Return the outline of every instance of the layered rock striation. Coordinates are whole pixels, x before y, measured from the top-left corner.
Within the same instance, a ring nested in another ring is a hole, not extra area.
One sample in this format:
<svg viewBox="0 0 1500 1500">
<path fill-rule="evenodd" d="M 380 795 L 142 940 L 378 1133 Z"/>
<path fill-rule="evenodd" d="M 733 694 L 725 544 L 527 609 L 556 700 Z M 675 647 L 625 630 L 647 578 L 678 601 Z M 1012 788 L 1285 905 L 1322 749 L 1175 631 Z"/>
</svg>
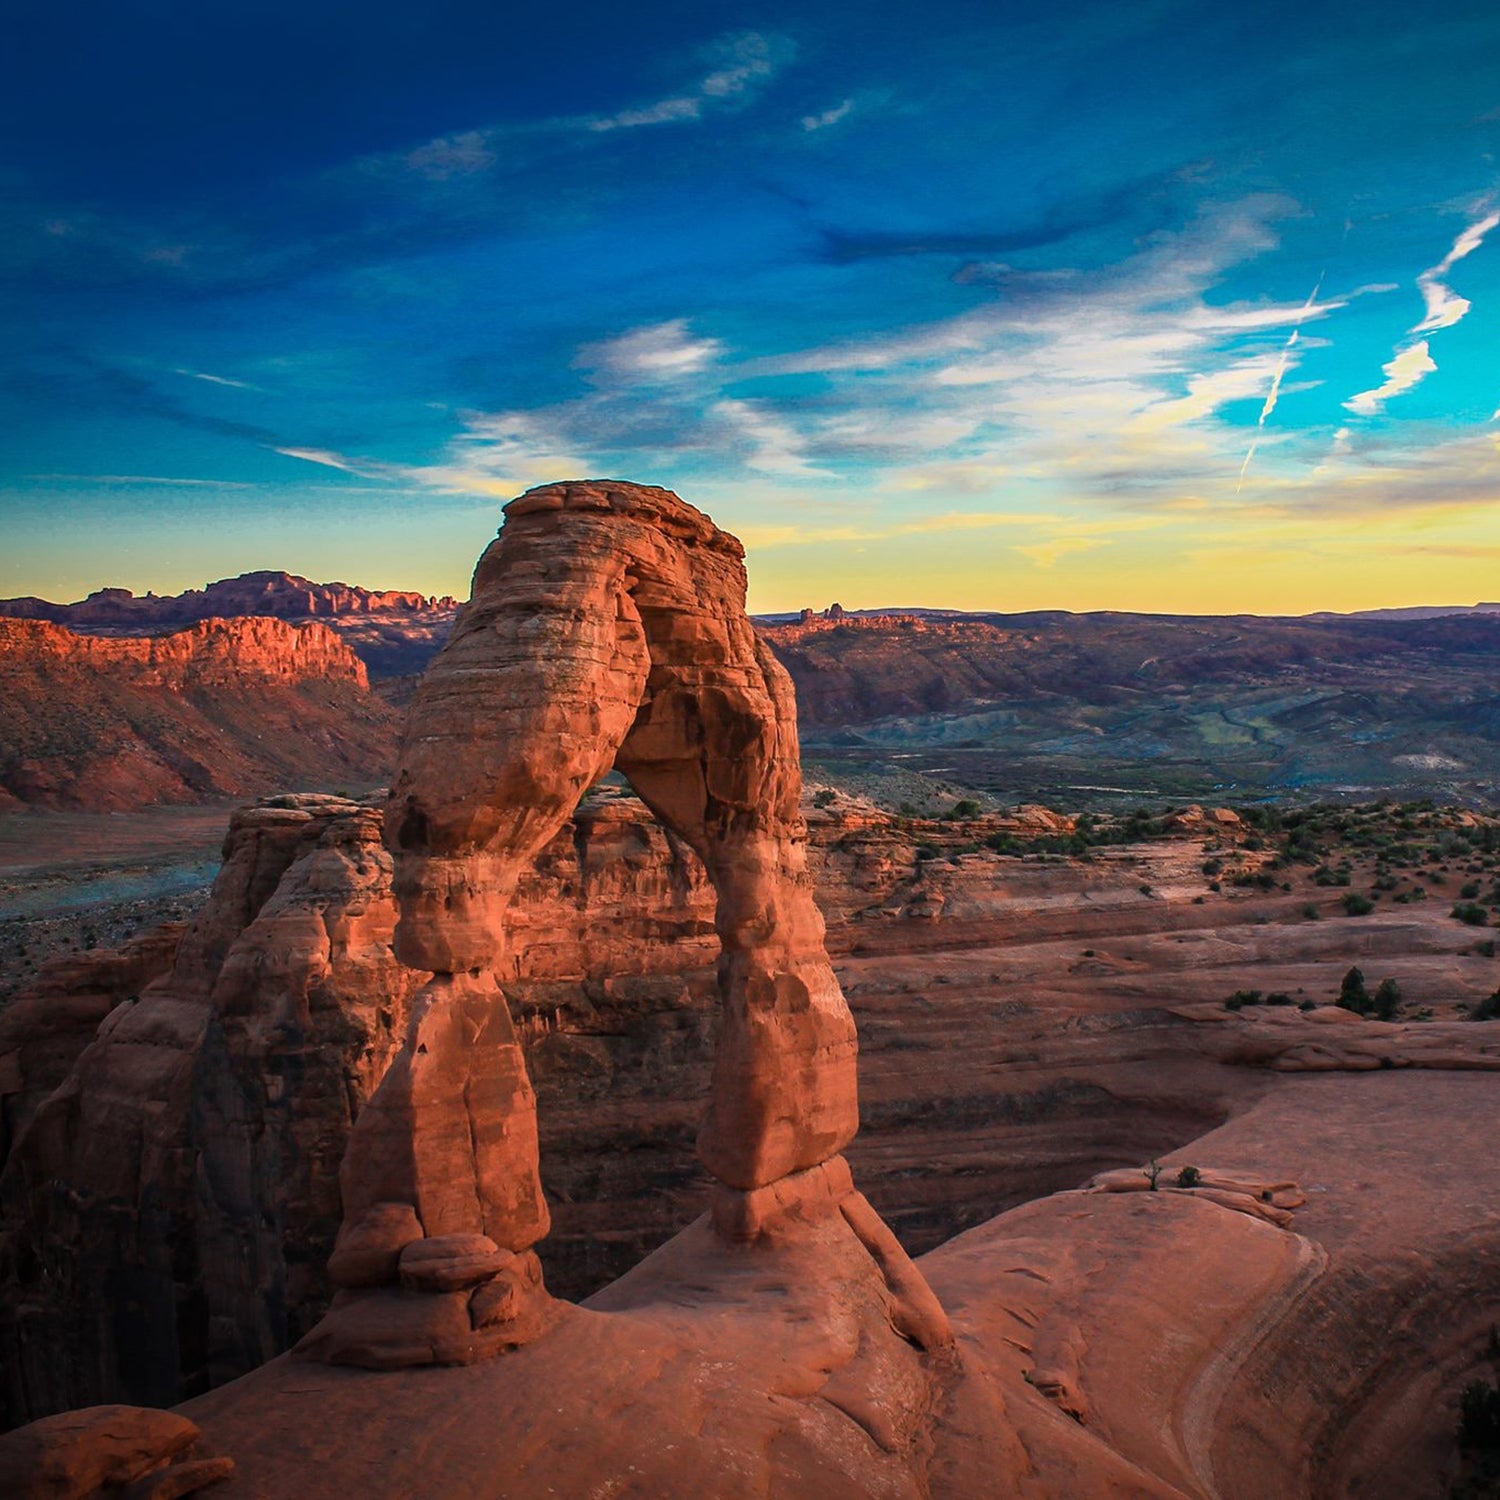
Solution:
<svg viewBox="0 0 1500 1500">
<path fill-rule="evenodd" d="M 7 1016 L 7 1055 L 21 1087 L 3 1102 L 16 1134 L 0 1177 L 0 1269 L 6 1288 L 0 1346 L 9 1419 L 103 1399 L 167 1404 L 269 1358 L 313 1322 L 325 1306 L 323 1263 L 339 1217 L 337 1170 L 352 1119 L 384 1072 L 399 1041 L 415 980 L 391 955 L 390 864 L 378 841 L 379 812 L 338 798 L 288 797 L 242 811 L 233 818 L 212 899 L 175 942 L 167 971 L 112 1009 L 78 1052 L 58 1088 L 36 1100 L 58 1067 L 59 1032 L 40 1008 L 23 999 Z"/>
<path fill-rule="evenodd" d="M 457 601 L 447 596 L 428 596 L 415 591 L 373 590 L 340 582 L 317 583 L 297 575 L 268 570 L 243 574 L 174 595 L 136 595 L 129 589 L 114 587 L 97 590 L 81 601 L 62 605 L 33 597 L 0 600 L 0 617 L 46 620 L 79 628 L 116 627 L 155 629 L 215 618 L 254 616 L 290 619 L 335 618 L 354 615 L 389 614 L 417 615 L 457 610 Z"/>
<path fill-rule="evenodd" d="M 89 637 L 45 622 L 0 619 L 0 811 L 25 806 L 116 809 L 156 802 L 182 802 L 341 782 L 363 787 L 380 778 L 392 759 L 399 716 L 370 692 L 366 668 L 345 643 L 325 626 L 253 618 L 204 621 L 172 634 L 140 638 Z"/>
<path fill-rule="evenodd" d="M 747 619 L 742 547 L 670 492 L 610 481 L 542 486 L 508 505 L 504 529 L 477 565 L 472 598 L 413 701 L 387 813 L 386 839 L 396 859 L 397 956 L 432 976 L 417 998 L 406 1044 L 354 1129 L 342 1172 L 346 1224 L 330 1272 L 348 1290 L 403 1280 L 411 1243 L 395 1244 L 379 1277 L 370 1253 L 400 1204 L 412 1209 L 429 1242 L 479 1235 L 527 1285 L 535 1285 L 531 1248 L 551 1226 L 539 1175 L 535 1099 L 498 974 L 506 963 L 506 914 L 522 875 L 596 781 L 617 767 L 664 826 L 699 856 L 716 894 L 721 1006 L 713 1075 L 698 1147 L 702 1162 L 737 1201 L 722 1208 L 724 1222 L 751 1222 L 783 1205 L 755 1195 L 833 1159 L 857 1133 L 854 1026 L 826 953 L 807 866 L 795 708 L 790 682 Z M 385 1305 L 358 1314 L 337 1309 L 315 1347 L 329 1358 L 368 1362 L 384 1335 L 352 1330 L 361 1316 L 396 1317 Z M 422 1341 L 402 1329 L 384 1342 L 414 1351 Z M 441 1360 L 465 1331 L 455 1303 L 456 1333 L 443 1335 Z"/>
</svg>

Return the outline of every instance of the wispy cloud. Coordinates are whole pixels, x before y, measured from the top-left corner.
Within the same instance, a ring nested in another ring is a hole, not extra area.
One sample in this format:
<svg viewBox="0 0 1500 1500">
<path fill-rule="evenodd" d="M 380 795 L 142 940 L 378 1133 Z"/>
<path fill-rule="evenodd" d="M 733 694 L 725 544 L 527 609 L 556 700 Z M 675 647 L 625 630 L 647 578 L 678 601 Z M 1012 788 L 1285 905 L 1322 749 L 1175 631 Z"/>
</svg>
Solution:
<svg viewBox="0 0 1500 1500">
<path fill-rule="evenodd" d="M 615 338 L 584 346 L 574 361 L 577 368 L 593 372 L 597 378 L 626 383 L 650 383 L 674 380 L 703 370 L 723 352 L 723 345 L 715 339 L 693 336 L 687 318 L 679 318 L 635 329 Z"/>
<path fill-rule="evenodd" d="M 302 444 L 282 451 L 359 476 L 436 493 L 506 496 L 531 483 L 577 474 L 621 473 L 694 488 L 761 545 L 790 545 L 795 538 L 892 542 L 917 509 L 944 516 L 972 497 L 976 515 L 1054 515 L 1014 540 L 1029 565 L 1044 568 L 1099 545 L 1134 526 L 1217 516 L 1341 515 L 1360 506 L 1410 509 L 1479 504 L 1475 477 L 1498 462 L 1495 444 L 1423 453 L 1384 447 L 1363 423 L 1342 430 L 1330 453 L 1325 428 L 1271 434 L 1270 421 L 1294 395 L 1318 384 L 1295 375 L 1327 342 L 1311 333 L 1365 291 L 1327 292 L 1321 280 L 1303 300 L 1222 300 L 1223 285 L 1278 242 L 1276 222 L 1296 207 L 1280 198 L 1209 205 L 1179 230 L 1152 236 L 1125 259 L 1094 271 L 1010 272 L 964 313 L 861 338 L 747 358 L 701 314 L 656 321 L 580 346 L 572 363 L 584 378 L 577 394 L 533 409 L 460 413 L 461 428 L 430 462 L 396 466 Z M 1354 409 L 1375 408 L 1424 375 L 1424 345 L 1415 344 L 1388 365 L 1384 382 Z M 1240 497 L 1248 431 L 1259 445 L 1255 494 Z M 1106 515 L 1105 521 L 1059 525 L 1058 510 Z M 940 530 L 1001 522 L 944 520 Z"/>
<path fill-rule="evenodd" d="M 445 181 L 451 178 L 469 176 L 485 171 L 495 163 L 495 157 L 487 132 L 480 130 L 469 130 L 455 135 L 437 138 L 407 153 L 404 158 L 406 166 L 416 174 L 434 181 Z"/>
<path fill-rule="evenodd" d="M 1034 544 L 1014 546 L 1011 550 L 1025 557 L 1037 567 L 1051 570 L 1063 557 L 1104 545 L 1102 539 L 1081 537 L 1060 537 L 1048 541 Z"/>
<path fill-rule="evenodd" d="M 173 374 L 221 386 L 254 391 L 260 389 L 248 382 L 204 372 L 178 367 L 173 370 Z"/>
<path fill-rule="evenodd" d="M 809 133 L 818 131 L 835 125 L 850 115 L 854 108 L 854 99 L 846 98 L 838 104 L 820 112 L 804 116 L 801 120 L 802 129 Z"/>
<path fill-rule="evenodd" d="M 795 44 L 783 36 L 752 31 L 720 38 L 709 51 L 716 65 L 691 89 L 645 105 L 629 108 L 607 116 L 589 118 L 582 122 L 590 131 L 603 132 L 695 120 L 709 107 L 743 100 L 772 79 L 795 56 Z"/>
<path fill-rule="evenodd" d="M 1293 328 L 1278 358 L 1271 383 L 1257 421 L 1257 436 L 1250 442 L 1241 466 L 1236 487 L 1237 495 L 1241 491 L 1259 442 L 1259 435 L 1276 407 L 1285 375 L 1292 364 L 1293 352 L 1301 334 L 1300 326 Z M 1304 311 L 1310 311 L 1316 304 L 1324 277 L 1321 273 L 1304 306 Z"/>
<path fill-rule="evenodd" d="M 1382 368 L 1385 379 L 1380 386 L 1357 394 L 1343 403 L 1346 409 L 1358 415 L 1369 416 L 1378 413 L 1390 399 L 1409 390 L 1419 383 L 1423 377 L 1439 368 L 1430 355 L 1428 341 L 1424 339 L 1400 349 Z"/>
<path fill-rule="evenodd" d="M 1416 281 L 1424 302 L 1425 316 L 1409 330 L 1409 340 L 1398 347 L 1393 358 L 1381 368 L 1386 380 L 1378 387 L 1357 393 L 1343 404 L 1356 415 L 1369 416 L 1379 414 L 1390 399 L 1413 388 L 1427 375 L 1438 370 L 1427 339 L 1416 336 L 1452 327 L 1464 318 L 1471 309 L 1471 301 L 1455 293 L 1444 279 L 1456 263 L 1479 249 L 1488 233 L 1500 224 L 1500 212 L 1487 211 L 1464 228 L 1440 262 L 1418 274 Z"/>
<path fill-rule="evenodd" d="M 23 476 L 30 481 L 52 483 L 158 486 L 227 489 L 250 489 L 256 487 L 250 482 L 191 477 L 150 475 L 42 473 Z"/>
<path fill-rule="evenodd" d="M 1424 300 L 1427 315 L 1413 328 L 1412 333 L 1422 333 L 1453 326 L 1467 314 L 1472 305 L 1469 300 L 1455 294 L 1443 279 L 1456 263 L 1479 248 L 1490 231 L 1500 224 L 1500 212 L 1490 212 L 1466 227 L 1456 239 L 1448 254 L 1435 266 L 1419 274 L 1417 283 Z"/>
<path fill-rule="evenodd" d="M 790 423 L 779 419 L 762 405 L 751 401 L 726 399 L 718 402 L 710 409 L 712 415 L 723 419 L 735 435 L 747 441 L 750 446 L 744 460 L 749 467 L 758 471 L 785 476 L 810 477 L 820 472 L 807 462 L 800 435 Z"/>
</svg>

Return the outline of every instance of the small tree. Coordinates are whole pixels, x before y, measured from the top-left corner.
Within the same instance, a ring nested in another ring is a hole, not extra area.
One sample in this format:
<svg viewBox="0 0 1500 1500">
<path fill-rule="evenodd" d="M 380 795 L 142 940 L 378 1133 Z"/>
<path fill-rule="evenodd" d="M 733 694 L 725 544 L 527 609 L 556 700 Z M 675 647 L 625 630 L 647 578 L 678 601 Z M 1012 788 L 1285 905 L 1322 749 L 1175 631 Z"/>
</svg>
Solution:
<svg viewBox="0 0 1500 1500">
<path fill-rule="evenodd" d="M 1374 995 L 1371 1007 L 1374 1018 L 1384 1021 L 1395 1020 L 1402 998 L 1400 987 L 1394 979 L 1386 978 L 1381 981 Z"/>
<path fill-rule="evenodd" d="M 1163 1170 L 1158 1160 L 1152 1159 L 1146 1167 L 1142 1168 L 1143 1173 L 1147 1178 L 1150 1191 L 1154 1192 L 1158 1190 L 1158 1180 Z"/>
<path fill-rule="evenodd" d="M 1343 977 L 1337 1002 L 1340 1007 L 1362 1015 L 1370 1008 L 1371 1000 L 1362 971 L 1355 965 Z"/>
</svg>

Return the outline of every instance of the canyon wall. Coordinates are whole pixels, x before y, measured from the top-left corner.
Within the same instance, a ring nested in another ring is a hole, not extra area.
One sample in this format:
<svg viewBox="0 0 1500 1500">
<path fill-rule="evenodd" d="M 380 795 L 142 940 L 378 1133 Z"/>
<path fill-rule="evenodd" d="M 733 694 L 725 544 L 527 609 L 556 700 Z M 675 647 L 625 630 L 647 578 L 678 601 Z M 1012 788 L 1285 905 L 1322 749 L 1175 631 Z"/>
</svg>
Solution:
<svg viewBox="0 0 1500 1500">
<path fill-rule="evenodd" d="M 394 963 L 391 867 L 372 808 L 338 799 L 279 798 L 235 815 L 214 897 L 188 929 L 52 966 L 0 1021 L 0 1102 L 12 1146 L 0 1185 L 5 1302 L 14 1315 L 2 1331 L 10 1420 L 109 1398 L 168 1401 L 249 1368 L 311 1327 L 328 1303 L 324 1267 L 339 1223 L 338 1165 L 353 1117 L 390 1059 L 419 975 Z M 1462 952 L 1466 928 L 1418 907 L 1355 923 L 1304 918 L 1308 893 L 1204 892 L 1202 832 L 1075 861 L 918 852 L 938 840 L 960 849 L 970 828 L 904 824 L 844 799 L 835 808 L 810 808 L 809 859 L 835 962 L 861 1032 L 862 1132 L 848 1153 L 863 1189 L 914 1254 L 1023 1201 L 1150 1158 L 1253 1106 L 1286 1072 L 1500 1067 L 1500 1038 L 1469 1022 L 1386 1025 L 1332 1007 L 1226 1010 L 1222 998 L 1253 973 L 1258 983 L 1331 1000 L 1352 957 L 1374 974 L 1395 963 L 1408 990 L 1469 996 L 1494 986 L 1486 961 Z M 554 1226 L 539 1248 L 553 1290 L 580 1297 L 611 1281 L 704 1209 L 709 1181 L 693 1157 L 717 1028 L 713 893 L 700 862 L 632 797 L 603 788 L 542 851 L 517 888 L 502 980 L 538 1097 L 541 1175 Z"/>
<path fill-rule="evenodd" d="M 366 667 L 342 640 L 322 624 L 295 625 L 266 618 L 207 620 L 170 634 L 136 638 L 88 636 L 40 621 L 0 619 L 0 812 L 22 806 L 114 808 L 245 795 L 285 786 L 368 785 L 390 767 L 399 720 L 395 711 L 370 693 Z"/>
</svg>

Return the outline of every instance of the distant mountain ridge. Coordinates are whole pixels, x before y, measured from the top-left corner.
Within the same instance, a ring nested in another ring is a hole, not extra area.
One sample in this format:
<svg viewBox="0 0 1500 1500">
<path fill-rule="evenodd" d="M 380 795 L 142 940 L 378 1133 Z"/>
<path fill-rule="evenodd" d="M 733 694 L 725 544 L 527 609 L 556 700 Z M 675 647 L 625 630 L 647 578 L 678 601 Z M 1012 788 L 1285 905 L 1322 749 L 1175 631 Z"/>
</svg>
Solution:
<svg viewBox="0 0 1500 1500">
<path fill-rule="evenodd" d="M 450 596 L 429 596 L 413 591 L 371 590 L 341 582 L 319 583 L 279 570 L 249 572 L 174 595 L 136 595 L 129 589 L 113 587 L 98 589 L 81 601 L 62 605 L 34 597 L 0 600 L 0 617 L 38 619 L 76 627 L 152 627 L 186 624 L 205 619 L 259 616 L 285 619 L 336 618 L 375 614 L 419 615 L 455 611 L 458 602 Z"/>
<path fill-rule="evenodd" d="M 317 620 L 335 630 L 378 681 L 420 673 L 448 635 L 460 602 L 449 596 L 428 596 L 415 591 L 373 590 L 341 582 L 320 583 L 282 571 L 257 571 L 207 584 L 204 588 L 173 595 L 137 595 L 125 588 L 101 588 L 75 604 L 59 604 L 31 596 L 0 600 L 0 617 L 46 621 L 85 634 L 112 636 L 151 635 L 211 619 L 272 618 L 291 621 Z"/>
</svg>

